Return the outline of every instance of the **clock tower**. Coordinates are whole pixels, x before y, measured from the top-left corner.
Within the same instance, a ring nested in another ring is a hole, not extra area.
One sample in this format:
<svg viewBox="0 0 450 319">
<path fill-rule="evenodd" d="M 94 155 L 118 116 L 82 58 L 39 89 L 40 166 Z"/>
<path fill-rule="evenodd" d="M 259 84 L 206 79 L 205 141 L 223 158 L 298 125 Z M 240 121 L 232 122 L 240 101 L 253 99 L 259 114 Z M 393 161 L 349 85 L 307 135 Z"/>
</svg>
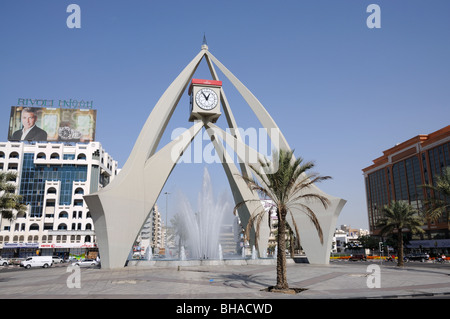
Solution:
<svg viewBox="0 0 450 319">
<path fill-rule="evenodd" d="M 220 107 L 220 95 L 222 83 L 221 81 L 198 79 L 192 79 L 188 92 L 190 96 L 190 112 L 189 121 L 192 122 L 196 120 L 211 121 L 209 122 L 215 123 L 221 114 Z"/>
</svg>

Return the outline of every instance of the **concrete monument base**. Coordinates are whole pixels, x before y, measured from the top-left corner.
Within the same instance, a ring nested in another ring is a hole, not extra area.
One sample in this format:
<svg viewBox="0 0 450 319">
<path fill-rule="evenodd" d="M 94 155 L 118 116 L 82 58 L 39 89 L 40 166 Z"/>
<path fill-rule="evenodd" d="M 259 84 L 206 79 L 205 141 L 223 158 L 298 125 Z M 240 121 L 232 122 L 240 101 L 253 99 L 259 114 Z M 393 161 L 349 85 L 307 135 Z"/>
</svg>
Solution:
<svg viewBox="0 0 450 319">
<path fill-rule="evenodd" d="M 243 265 L 241 266 L 252 265 L 276 265 L 276 259 L 272 258 L 262 258 L 258 259 L 235 259 L 213 260 L 146 260 L 129 260 L 127 266 L 128 267 L 151 268 L 170 268 L 183 267 L 206 266 L 224 266 L 229 265 L 236 266 Z M 306 262 L 306 257 L 300 258 L 293 258 L 295 259 L 289 258 L 286 259 L 287 264 L 301 263 Z"/>
</svg>

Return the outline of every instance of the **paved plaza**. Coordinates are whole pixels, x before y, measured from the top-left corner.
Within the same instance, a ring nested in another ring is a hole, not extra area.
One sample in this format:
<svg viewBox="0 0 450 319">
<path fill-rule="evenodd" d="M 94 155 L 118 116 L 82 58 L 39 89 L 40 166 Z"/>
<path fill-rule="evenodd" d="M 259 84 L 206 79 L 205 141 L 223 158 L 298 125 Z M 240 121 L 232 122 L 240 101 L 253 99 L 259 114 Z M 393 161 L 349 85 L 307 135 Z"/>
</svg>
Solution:
<svg viewBox="0 0 450 319">
<path fill-rule="evenodd" d="M 97 268 L 76 268 L 63 264 L 46 269 L 0 269 L 0 299 L 45 299 L 49 298 L 72 299 L 125 299 L 130 298 L 157 299 L 316 299 L 381 298 L 404 298 L 432 296 L 446 298 L 450 298 L 450 264 L 434 265 L 422 265 L 418 263 L 409 263 L 401 270 L 392 263 L 378 263 L 341 261 L 333 262 L 326 266 L 320 266 L 301 263 L 292 263 L 288 265 L 287 272 L 290 287 L 307 289 L 294 295 L 266 292 L 264 289 L 275 284 L 276 274 L 274 265 L 261 265 L 257 264 L 214 266 L 148 267 L 130 266 L 116 270 L 108 270 Z"/>
</svg>

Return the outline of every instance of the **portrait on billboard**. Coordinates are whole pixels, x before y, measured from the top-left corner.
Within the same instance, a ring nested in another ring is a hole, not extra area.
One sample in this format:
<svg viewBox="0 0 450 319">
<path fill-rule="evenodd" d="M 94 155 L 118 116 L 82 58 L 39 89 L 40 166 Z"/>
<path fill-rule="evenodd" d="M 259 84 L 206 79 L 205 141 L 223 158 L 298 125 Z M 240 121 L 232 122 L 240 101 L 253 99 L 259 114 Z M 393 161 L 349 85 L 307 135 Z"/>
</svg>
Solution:
<svg viewBox="0 0 450 319">
<path fill-rule="evenodd" d="M 21 110 L 19 118 L 20 118 L 21 128 L 13 132 L 11 139 L 14 140 L 44 141 L 48 140 L 47 139 L 47 132 L 39 127 L 38 127 L 37 123 L 38 115 L 37 108 L 26 107 Z"/>
<path fill-rule="evenodd" d="M 90 142 L 95 140 L 96 110 L 88 109 L 75 109 L 53 108 L 12 106 L 11 112 L 8 136 L 8 140 L 13 141 L 45 141 L 54 142 L 58 141 L 67 142 Z"/>
</svg>

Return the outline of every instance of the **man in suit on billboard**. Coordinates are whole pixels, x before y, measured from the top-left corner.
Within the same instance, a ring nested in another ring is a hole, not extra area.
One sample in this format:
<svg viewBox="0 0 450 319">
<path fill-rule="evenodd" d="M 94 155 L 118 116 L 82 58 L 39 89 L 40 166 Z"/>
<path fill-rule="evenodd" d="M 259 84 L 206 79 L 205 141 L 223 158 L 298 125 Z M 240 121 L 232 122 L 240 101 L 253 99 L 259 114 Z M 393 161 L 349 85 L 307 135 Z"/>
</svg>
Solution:
<svg viewBox="0 0 450 319">
<path fill-rule="evenodd" d="M 21 118 L 23 129 L 15 131 L 12 136 L 11 140 L 21 140 L 42 141 L 47 141 L 47 132 L 40 128 L 35 125 L 37 119 L 37 115 L 34 109 L 29 107 L 23 109 L 21 114 Z"/>
</svg>

